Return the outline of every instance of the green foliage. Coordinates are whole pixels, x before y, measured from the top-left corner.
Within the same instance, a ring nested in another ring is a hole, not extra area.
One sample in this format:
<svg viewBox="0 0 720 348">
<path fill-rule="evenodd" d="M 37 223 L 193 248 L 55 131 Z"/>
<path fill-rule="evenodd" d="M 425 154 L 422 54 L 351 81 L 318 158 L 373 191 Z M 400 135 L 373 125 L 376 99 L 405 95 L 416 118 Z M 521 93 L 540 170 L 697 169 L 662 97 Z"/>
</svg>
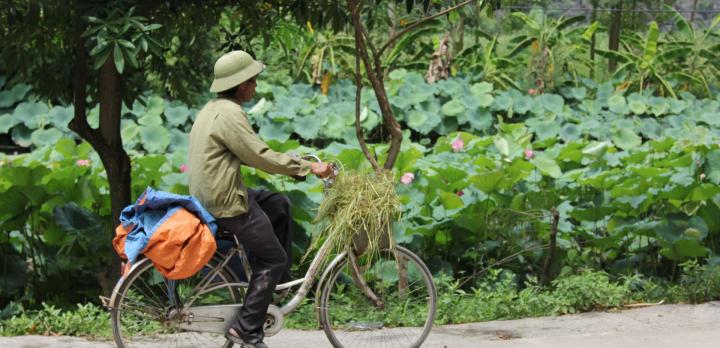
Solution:
<svg viewBox="0 0 720 348">
<path fill-rule="evenodd" d="M 79 304 L 74 310 L 62 310 L 51 305 L 43 304 L 42 309 L 35 311 L 26 311 L 21 309 L 11 317 L 0 322 L 0 336 L 37 335 L 54 335 L 81 336 L 95 338 L 108 338 L 112 337 L 109 313 L 103 309 L 91 303 Z"/>
<path fill-rule="evenodd" d="M 691 260 L 682 264 L 683 274 L 680 281 L 680 284 L 689 302 L 694 303 L 698 303 L 720 299 L 720 266 L 713 264 L 700 265 L 696 260 Z"/>
<path fill-rule="evenodd" d="M 393 106 L 407 135 L 392 178 L 403 206 L 402 222 L 395 226 L 394 238 L 418 252 L 436 274 L 458 275 L 503 261 L 503 267 L 519 274 L 540 272 L 551 226 L 548 212 L 555 207 L 561 214 L 555 275 L 566 267 L 603 269 L 613 274 L 634 272 L 670 278 L 677 262 L 717 256 L 720 227 L 715 218 L 720 212 L 720 154 L 716 116 L 720 106 L 716 99 L 699 99 L 681 92 L 683 99 L 614 94 L 611 84 L 586 85 L 563 96 L 554 94 L 530 95 L 496 89 L 490 83 L 454 78 L 429 85 L 415 72 L 395 69 L 387 83 Z M 112 255 L 107 241 L 110 235 L 108 186 L 99 160 L 87 144 L 65 135 L 56 141 L 31 145 L 32 153 L 1 158 L 0 197 L 19 204 L 0 207 L 0 227 L 6 263 L 19 266 L 28 255 L 38 255 L 35 261 L 46 273 L 19 268 L 7 276 L 8 297 L 15 298 L 25 291 L 31 298 L 64 272 L 82 269 L 87 279 L 106 261 L 93 255 Z M 310 152 L 342 162 L 346 170 L 366 170 L 369 164 L 355 144 L 353 86 L 348 80 L 331 86 L 328 96 L 303 83 L 288 86 L 259 84 L 260 101 L 246 107 L 261 136 L 277 151 Z M 132 191 L 135 198 L 148 186 L 179 193 L 187 193 L 186 177 L 187 136 L 196 108 L 148 95 L 122 111 L 126 150 L 132 155 Z M 300 227 L 299 256 L 313 232 L 312 216 L 322 199 L 322 184 L 314 178 L 302 183 L 248 168 L 243 172 L 248 184 L 286 192 L 295 203 L 294 218 Z M 38 117 L 27 126 L 23 121 L 7 129 L 11 135 L 17 128 L 27 133 L 50 129 L 51 114 L 65 112 L 70 108 L 18 101 L 6 113 Z M 377 105 L 364 93 L 361 120 L 368 134 L 381 134 Z M 371 150 L 382 160 L 388 146 L 370 143 Z"/>
<path fill-rule="evenodd" d="M 111 9 L 106 19 L 102 19 L 92 16 L 88 17 L 89 26 L 82 37 L 88 37 L 94 46 L 89 53 L 93 61 L 94 68 L 99 69 L 112 54 L 114 64 L 118 72 L 122 75 L 126 61 L 134 68 L 139 68 L 138 56 L 141 51 L 145 53 L 152 51 L 155 55 L 160 56 L 161 44 L 151 36 L 149 32 L 162 28 L 161 24 L 144 24 L 148 18 L 134 15 L 135 8 L 131 8 L 126 13 L 117 9 Z"/>
</svg>

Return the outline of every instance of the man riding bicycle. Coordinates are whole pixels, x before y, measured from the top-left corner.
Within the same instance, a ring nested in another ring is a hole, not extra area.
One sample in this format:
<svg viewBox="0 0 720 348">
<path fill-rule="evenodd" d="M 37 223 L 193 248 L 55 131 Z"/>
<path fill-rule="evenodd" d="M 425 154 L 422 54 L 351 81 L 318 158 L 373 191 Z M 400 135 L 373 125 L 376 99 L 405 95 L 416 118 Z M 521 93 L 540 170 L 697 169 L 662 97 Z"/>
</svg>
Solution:
<svg viewBox="0 0 720 348">
<path fill-rule="evenodd" d="M 332 175 L 332 167 L 326 163 L 313 163 L 271 150 L 254 132 L 241 105 L 253 98 L 256 86 L 256 78 L 265 67 L 244 51 L 234 51 L 219 57 L 214 67 L 214 80 L 209 90 L 218 94 L 217 98 L 210 101 L 200 110 L 191 130 L 189 140 L 189 190 L 217 220 L 218 226 L 234 234 L 252 256 L 252 274 L 244 301 L 226 335 L 228 339 L 241 346 L 264 348 L 263 324 L 276 285 L 281 280 L 289 280 L 289 270 L 292 259 L 291 250 L 291 232 L 292 220 L 289 200 L 284 195 L 264 190 L 247 189 L 242 182 L 241 166 L 246 165 L 271 173 L 292 176 L 305 176 L 310 173 L 322 178 Z"/>
</svg>

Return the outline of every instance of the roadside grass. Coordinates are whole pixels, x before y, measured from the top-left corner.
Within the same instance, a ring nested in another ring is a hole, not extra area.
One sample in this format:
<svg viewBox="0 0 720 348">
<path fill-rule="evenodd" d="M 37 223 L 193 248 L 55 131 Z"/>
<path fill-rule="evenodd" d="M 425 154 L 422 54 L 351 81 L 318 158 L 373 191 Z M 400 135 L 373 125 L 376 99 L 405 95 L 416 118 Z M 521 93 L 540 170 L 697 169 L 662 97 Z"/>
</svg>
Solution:
<svg viewBox="0 0 720 348">
<path fill-rule="evenodd" d="M 489 271 L 487 275 L 477 281 L 470 290 L 461 290 L 459 281 L 446 277 L 435 278 L 438 289 L 438 308 L 435 324 L 452 324 L 576 313 L 595 310 L 618 309 L 630 304 L 645 303 L 699 303 L 720 299 L 720 265 L 702 265 L 690 260 L 682 265 L 682 275 L 677 283 L 636 275 L 612 279 L 607 273 L 589 270 L 559 277 L 548 287 L 544 287 L 531 277 L 520 286 L 512 273 L 498 269 Z M 42 308 L 36 310 L 24 309 L 20 304 L 10 303 L 0 314 L 0 336 L 37 335 L 57 335 L 80 336 L 98 339 L 112 339 L 109 314 L 105 309 L 93 303 L 79 304 L 72 308 L 63 309 L 50 304 L 43 304 Z M 318 329 L 313 300 L 308 300 L 286 319 L 285 327 L 297 329 Z M 397 317 L 397 321 L 405 322 L 407 318 Z"/>
</svg>

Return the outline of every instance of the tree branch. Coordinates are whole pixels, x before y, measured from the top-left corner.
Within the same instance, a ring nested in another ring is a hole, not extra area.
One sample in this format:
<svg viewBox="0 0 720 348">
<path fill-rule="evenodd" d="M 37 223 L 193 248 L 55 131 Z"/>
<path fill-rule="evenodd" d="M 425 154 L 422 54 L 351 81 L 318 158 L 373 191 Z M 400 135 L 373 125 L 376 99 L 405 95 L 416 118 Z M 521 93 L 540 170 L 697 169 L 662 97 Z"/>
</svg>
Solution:
<svg viewBox="0 0 720 348">
<path fill-rule="evenodd" d="M 407 26 L 407 27 L 391 36 L 386 43 L 382 46 L 378 52 L 379 55 L 382 55 L 387 48 L 389 47 L 402 36 L 406 34 L 422 24 L 430 20 L 441 16 L 458 9 L 469 4 L 479 0 L 468 0 L 459 4 L 446 9 L 430 16 L 424 17 L 413 23 Z M 488 0 L 483 0 L 480 8 L 478 12 L 482 11 L 488 2 Z"/>
<path fill-rule="evenodd" d="M 557 236 L 559 220 L 560 216 L 556 208 L 553 207 L 551 210 L 552 222 L 551 227 L 549 247 L 549 252 L 545 261 L 540 281 L 541 285 L 547 285 L 551 282 L 550 270 L 555 258 L 556 252 Z"/>
<path fill-rule="evenodd" d="M 360 59 L 359 55 L 356 55 L 355 78 L 356 85 L 355 120 L 355 125 L 356 135 L 360 146 L 363 153 L 370 163 L 375 171 L 379 171 L 379 166 L 375 158 L 371 154 L 369 150 L 365 141 L 363 131 L 360 122 L 360 109 L 362 90 L 362 80 L 360 66 Z M 356 36 L 360 34 L 360 33 L 356 31 Z"/>
<path fill-rule="evenodd" d="M 360 21 L 360 6 L 353 0 L 346 0 L 351 13 L 352 24 L 356 32 L 356 53 L 362 60 L 366 70 L 381 109 L 383 120 L 383 124 L 390 134 L 391 138 L 387 159 L 383 166 L 387 170 L 392 168 L 399 153 L 402 141 L 402 134 L 400 126 L 394 116 L 384 87 L 383 76 L 372 72 L 376 70 L 371 62 L 365 42 L 362 35 L 363 27 Z"/>
<path fill-rule="evenodd" d="M 101 134 L 97 130 L 90 127 L 87 120 L 87 107 L 86 103 L 88 78 L 89 73 L 88 60 L 88 56 L 84 46 L 84 42 L 82 36 L 84 29 L 80 15 L 76 13 L 74 16 L 74 48 L 75 54 L 74 65 L 73 94 L 74 116 L 68 126 L 72 130 L 85 140 L 99 153 L 109 150 L 102 138 Z"/>
</svg>

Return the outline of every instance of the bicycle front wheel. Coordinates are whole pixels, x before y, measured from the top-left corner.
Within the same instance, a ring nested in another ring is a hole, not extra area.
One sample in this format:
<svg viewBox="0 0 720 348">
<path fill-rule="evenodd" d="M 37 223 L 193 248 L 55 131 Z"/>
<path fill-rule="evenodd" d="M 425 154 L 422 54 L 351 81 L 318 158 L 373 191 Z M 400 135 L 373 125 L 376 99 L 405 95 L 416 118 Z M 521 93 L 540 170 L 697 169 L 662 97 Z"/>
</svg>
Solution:
<svg viewBox="0 0 720 348">
<path fill-rule="evenodd" d="M 437 293 L 431 274 L 423 262 L 414 254 L 408 250 L 399 246 L 392 250 L 383 250 L 368 263 L 366 255 L 356 262 L 347 258 L 335 267 L 324 286 L 320 298 L 319 315 L 321 324 L 333 347 L 420 347 L 430 332 L 436 311 Z"/>
<path fill-rule="evenodd" d="M 201 318 L 184 308 L 184 304 L 193 301 L 193 305 L 202 306 L 237 304 L 242 302 L 245 289 L 231 286 L 230 283 L 238 283 L 237 278 L 229 268 L 223 267 L 216 275 L 202 291 L 198 291 L 198 285 L 205 279 L 207 274 L 219 264 L 220 259 L 215 257 L 198 273 L 186 279 L 173 281 L 163 278 L 149 259 L 142 259 L 137 263 L 115 290 L 111 302 L 111 322 L 115 342 L 119 348 L 152 347 L 220 347 L 227 343 L 223 334 L 211 329 L 197 329 L 199 321 L 205 320 L 209 328 L 213 325 L 222 325 L 223 318 Z"/>
</svg>

